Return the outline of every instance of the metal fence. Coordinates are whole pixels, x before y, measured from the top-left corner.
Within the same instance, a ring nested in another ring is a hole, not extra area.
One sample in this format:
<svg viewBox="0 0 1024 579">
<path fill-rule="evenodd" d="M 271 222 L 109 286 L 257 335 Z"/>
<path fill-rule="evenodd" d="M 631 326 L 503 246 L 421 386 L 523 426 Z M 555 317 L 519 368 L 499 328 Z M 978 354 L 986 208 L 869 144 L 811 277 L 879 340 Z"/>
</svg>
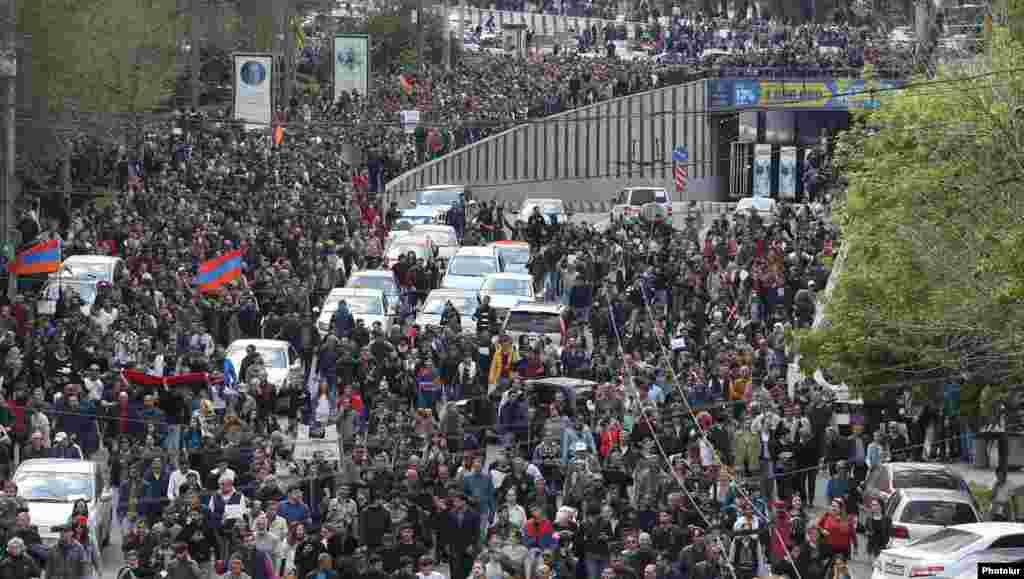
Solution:
<svg viewBox="0 0 1024 579">
<path fill-rule="evenodd" d="M 594 191 L 578 187 L 572 192 L 566 191 L 565 182 L 584 183 L 602 180 L 670 184 L 672 180 L 672 150 L 677 147 L 685 147 L 689 156 L 687 164 L 691 182 L 699 182 L 716 174 L 712 131 L 706 109 L 705 81 L 697 81 L 666 87 L 598 103 L 523 124 L 465 147 L 404 173 L 387 184 L 388 199 L 402 203 L 423 187 L 442 184 L 469 185 L 479 199 L 522 197 L 518 192 L 548 188 L 554 193 L 563 192 L 565 201 L 609 201 L 616 191 Z"/>
</svg>

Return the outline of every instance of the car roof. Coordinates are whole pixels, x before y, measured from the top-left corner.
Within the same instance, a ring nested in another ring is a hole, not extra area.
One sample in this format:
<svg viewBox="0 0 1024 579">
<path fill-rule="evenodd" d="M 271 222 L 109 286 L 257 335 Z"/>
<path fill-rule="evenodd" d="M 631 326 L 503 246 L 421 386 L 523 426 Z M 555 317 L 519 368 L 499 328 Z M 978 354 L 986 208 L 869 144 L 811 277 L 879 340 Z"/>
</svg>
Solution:
<svg viewBox="0 0 1024 579">
<path fill-rule="evenodd" d="M 383 297 L 384 293 L 382 290 L 366 288 L 335 288 L 330 291 L 327 298 L 342 297 Z"/>
<path fill-rule="evenodd" d="M 361 276 L 366 277 L 383 277 L 394 278 L 394 273 L 389 270 L 361 270 L 352 273 L 349 277 Z M 354 287 L 349 289 L 355 289 Z"/>
<path fill-rule="evenodd" d="M 18 467 L 16 472 L 40 472 L 92 474 L 95 470 L 95 463 L 91 461 L 74 459 L 43 458 L 45 459 L 32 459 L 22 462 Z"/>
<path fill-rule="evenodd" d="M 534 204 L 557 203 L 564 204 L 563 200 L 555 198 L 528 198 L 523 201 L 523 205 Z"/>
<path fill-rule="evenodd" d="M 84 255 L 75 255 L 67 257 L 64 261 L 65 263 L 70 262 L 76 262 L 94 264 L 114 263 L 123 260 L 119 257 L 113 256 L 96 255 L 86 254 Z"/>
<path fill-rule="evenodd" d="M 465 290 L 450 288 L 444 288 L 440 289 L 435 289 L 428 293 L 427 299 L 434 298 L 446 298 L 457 297 L 462 298 L 475 297 L 476 292 Z"/>
<path fill-rule="evenodd" d="M 564 307 L 564 305 L 559 303 L 523 303 L 512 307 L 509 312 L 528 312 L 547 313 L 560 314 Z"/>
<path fill-rule="evenodd" d="M 493 248 L 482 246 L 470 246 L 468 247 L 464 246 L 459 248 L 456 254 L 456 257 L 461 256 L 465 256 L 472 257 L 476 256 L 481 257 L 494 257 Z"/>
<path fill-rule="evenodd" d="M 443 231 L 445 232 L 454 231 L 454 227 L 449 225 L 437 224 L 419 224 L 413 226 L 410 230 L 411 233 L 415 233 L 418 231 Z"/>
<path fill-rule="evenodd" d="M 270 350 L 275 349 L 283 349 L 287 350 L 290 346 L 289 342 L 283 340 L 263 339 L 240 339 L 230 343 L 227 350 L 244 349 L 251 345 L 258 349 Z"/>
<path fill-rule="evenodd" d="M 498 248 L 503 247 L 529 247 L 529 242 L 525 241 L 515 240 L 504 240 L 491 243 L 490 246 Z"/>
<path fill-rule="evenodd" d="M 624 191 L 647 190 L 656 190 L 667 191 L 666 187 L 656 186 L 635 186 L 633 187 L 627 187 L 622 190 Z"/>
<path fill-rule="evenodd" d="M 419 190 L 425 191 L 430 190 L 439 190 L 462 189 L 468 188 L 464 185 L 447 184 L 449 185 L 433 185 L 424 187 Z"/>
<path fill-rule="evenodd" d="M 893 471 L 903 471 L 910 470 L 940 472 L 947 472 L 951 474 L 957 474 L 954 470 L 947 465 L 943 464 L 918 462 L 888 462 L 890 463 L 883 463 Z"/>
<path fill-rule="evenodd" d="M 509 279 L 525 281 L 533 281 L 533 276 L 527 273 L 505 272 L 500 272 L 486 275 L 485 280 L 490 278 L 503 279 Z"/>
</svg>

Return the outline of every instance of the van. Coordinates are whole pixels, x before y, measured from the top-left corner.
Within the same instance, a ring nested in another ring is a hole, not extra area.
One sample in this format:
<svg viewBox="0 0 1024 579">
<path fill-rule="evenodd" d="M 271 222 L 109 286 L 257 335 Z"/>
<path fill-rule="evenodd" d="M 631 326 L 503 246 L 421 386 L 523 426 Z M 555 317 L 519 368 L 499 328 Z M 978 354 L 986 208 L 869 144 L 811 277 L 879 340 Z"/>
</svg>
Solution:
<svg viewBox="0 0 1024 579">
<path fill-rule="evenodd" d="M 613 204 L 610 217 L 612 221 L 631 222 L 638 220 L 642 213 L 643 208 L 648 205 L 653 204 L 661 207 L 668 219 L 671 219 L 673 211 L 673 199 L 671 193 L 663 187 L 628 187 L 618 192 L 613 200 Z"/>
</svg>

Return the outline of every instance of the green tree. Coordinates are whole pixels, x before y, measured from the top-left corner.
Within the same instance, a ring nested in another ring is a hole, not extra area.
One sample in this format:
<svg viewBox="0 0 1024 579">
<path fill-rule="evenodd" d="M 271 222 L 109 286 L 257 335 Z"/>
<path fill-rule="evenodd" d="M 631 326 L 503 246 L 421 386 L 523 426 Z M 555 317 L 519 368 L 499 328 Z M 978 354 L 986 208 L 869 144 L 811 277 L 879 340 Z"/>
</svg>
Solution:
<svg viewBox="0 0 1024 579">
<path fill-rule="evenodd" d="M 1019 337 L 1024 325 L 1024 253 L 1019 250 L 1024 238 L 1024 198 L 1019 194 L 1024 180 L 1024 154 L 1020 145 L 1024 127 L 1024 81 L 1017 72 L 1024 63 L 1023 47 L 1004 29 L 996 28 L 989 53 L 964 69 L 943 69 L 937 78 L 901 92 L 882 96 L 883 106 L 858 119 L 857 127 L 842 135 L 838 143 L 836 167 L 850 183 L 836 210 L 848 252 L 843 272 L 825 308 L 829 323 L 819 329 L 794 333 L 804 371 L 825 366 L 867 399 L 877 396 L 881 384 L 940 385 L 949 378 L 966 376 L 968 385 L 1016 383 L 1024 378 Z"/>
</svg>

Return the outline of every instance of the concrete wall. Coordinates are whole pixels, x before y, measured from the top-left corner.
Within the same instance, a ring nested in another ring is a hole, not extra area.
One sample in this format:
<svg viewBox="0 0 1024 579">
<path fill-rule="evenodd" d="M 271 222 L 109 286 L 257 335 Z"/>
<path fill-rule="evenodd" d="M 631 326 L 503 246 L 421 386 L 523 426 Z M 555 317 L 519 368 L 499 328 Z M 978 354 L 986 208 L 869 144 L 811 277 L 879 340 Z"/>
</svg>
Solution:
<svg viewBox="0 0 1024 579">
<path fill-rule="evenodd" d="M 689 153 L 689 178 L 687 190 L 681 200 L 724 200 L 723 180 L 716 173 L 716 132 L 704 111 L 706 107 L 705 81 L 695 81 L 603 102 L 521 125 L 444 156 L 401 175 L 387 184 L 388 197 L 404 206 L 421 187 L 440 184 L 462 184 L 470 186 L 478 199 L 520 200 L 528 196 L 554 196 L 573 202 L 610 200 L 620 188 L 627 186 L 658 185 L 674 190 L 671 159 L 674 146 L 685 146 Z"/>
</svg>

